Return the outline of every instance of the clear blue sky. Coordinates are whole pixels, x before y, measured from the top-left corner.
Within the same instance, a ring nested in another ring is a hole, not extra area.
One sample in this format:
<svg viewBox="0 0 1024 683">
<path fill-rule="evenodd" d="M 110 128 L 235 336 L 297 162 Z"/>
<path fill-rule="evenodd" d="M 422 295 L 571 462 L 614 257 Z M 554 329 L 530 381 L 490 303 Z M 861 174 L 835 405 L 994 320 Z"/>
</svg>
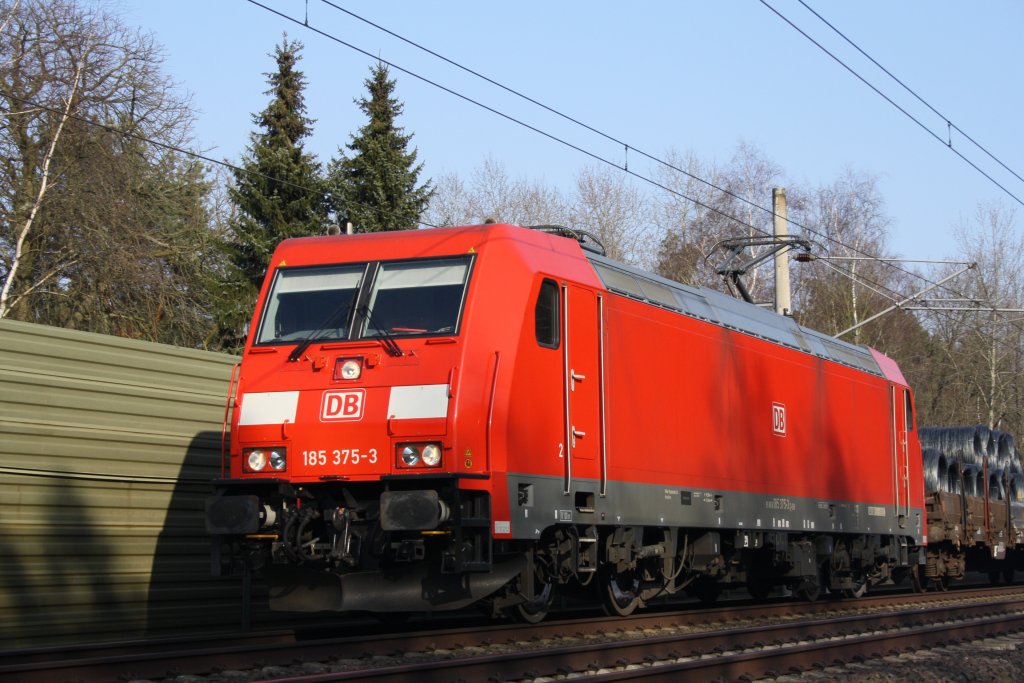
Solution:
<svg viewBox="0 0 1024 683">
<path fill-rule="evenodd" d="M 751 143 L 784 168 L 788 182 L 815 185 L 831 182 L 847 167 L 877 175 L 893 224 L 892 250 L 907 258 L 938 258 L 954 255 L 951 226 L 982 202 L 1000 200 L 1017 211 L 1017 225 L 1024 223 L 1024 209 L 755 0 L 628 2 L 597 0 L 500 3 L 331 0 L 341 6 L 634 146 L 659 156 L 669 149 L 692 150 L 705 160 L 726 162 L 741 140 Z M 364 121 L 352 100 L 361 95 L 372 59 L 243 0 L 117 0 L 106 4 L 128 23 L 153 32 L 166 51 L 166 72 L 191 94 L 199 113 L 196 142 L 218 158 L 238 160 L 253 129 L 251 116 L 267 104 L 265 73 L 274 67 L 269 55 L 284 33 L 303 42 L 309 114 L 317 121 L 309 148 L 326 162 Z M 1024 38 L 1024 2 L 1005 0 L 973 3 L 933 0 L 833 2 L 804 1 L 1019 174 L 1024 176 Z M 568 187 L 576 171 L 593 160 L 393 69 L 405 110 L 401 124 L 412 133 L 428 176 L 451 172 L 466 177 L 489 156 L 504 163 L 510 174 Z M 308 23 L 360 48 L 616 162 L 623 160 L 622 148 L 508 95 L 316 0 L 260 0 L 283 13 Z M 947 124 L 896 86 L 794 0 L 768 1 L 944 138 Z M 1023 200 L 1024 185 L 956 136 L 953 144 Z M 631 155 L 629 168 L 646 173 L 650 167 Z"/>
</svg>

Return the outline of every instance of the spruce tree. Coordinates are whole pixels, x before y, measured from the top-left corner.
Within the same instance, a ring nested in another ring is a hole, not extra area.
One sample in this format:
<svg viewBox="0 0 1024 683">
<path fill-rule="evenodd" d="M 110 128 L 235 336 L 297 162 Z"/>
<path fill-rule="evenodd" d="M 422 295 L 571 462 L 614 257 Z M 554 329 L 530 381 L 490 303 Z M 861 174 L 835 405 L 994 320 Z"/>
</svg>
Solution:
<svg viewBox="0 0 1024 683">
<path fill-rule="evenodd" d="M 234 171 L 234 184 L 229 189 L 229 197 L 238 214 L 230 226 L 232 235 L 227 245 L 232 265 L 224 283 L 225 305 L 215 313 L 224 345 L 233 346 L 227 340 L 233 337 L 236 347 L 241 341 L 243 326 L 249 319 L 258 289 L 266 273 L 273 250 L 282 239 L 323 233 L 326 222 L 326 209 L 321 168 L 313 155 L 304 151 L 303 140 L 311 134 L 312 119 L 307 118 L 303 92 L 307 81 L 296 65 L 301 57 L 302 44 L 285 38 L 272 54 L 278 69 L 267 75 L 271 100 L 261 113 L 252 115 L 257 130 L 250 134 L 250 142 L 239 170 Z"/>
<path fill-rule="evenodd" d="M 306 116 L 303 92 L 306 83 L 303 73 L 296 68 L 301 55 L 302 44 L 285 38 L 274 54 L 278 71 L 266 74 L 271 88 L 265 93 L 273 98 L 261 113 L 252 116 L 259 129 L 251 134 L 251 140 L 240 169 L 234 172 L 235 182 L 228 194 L 239 212 L 232 229 L 235 234 L 235 264 L 251 284 L 258 288 L 266 272 L 273 249 L 283 239 L 322 233 L 326 220 L 321 169 L 314 156 L 304 151 L 303 140 L 311 134 L 312 119 Z"/>
<path fill-rule="evenodd" d="M 369 96 L 354 101 L 369 119 L 346 146 L 349 152 L 339 149 L 339 158 L 331 161 L 328 171 L 328 203 L 339 224 L 351 222 L 356 232 L 373 232 L 389 230 L 414 229 L 433 192 L 429 181 L 417 186 L 422 164 L 416 164 L 417 150 L 406 151 L 413 134 L 405 135 L 402 128 L 396 126 L 396 119 L 402 114 L 403 106 L 393 95 L 395 84 L 384 64 L 378 62 L 365 82 Z"/>
</svg>

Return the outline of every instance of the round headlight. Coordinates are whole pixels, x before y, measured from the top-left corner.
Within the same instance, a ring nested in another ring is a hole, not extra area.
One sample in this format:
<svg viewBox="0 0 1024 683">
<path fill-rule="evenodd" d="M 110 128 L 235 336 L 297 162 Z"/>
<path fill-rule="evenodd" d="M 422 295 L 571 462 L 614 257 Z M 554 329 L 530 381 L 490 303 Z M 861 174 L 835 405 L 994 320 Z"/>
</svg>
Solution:
<svg viewBox="0 0 1024 683">
<path fill-rule="evenodd" d="M 275 470 L 280 471 L 285 469 L 286 465 L 286 459 L 284 451 L 275 450 L 271 450 L 269 457 L 270 466 Z"/>
<path fill-rule="evenodd" d="M 401 459 L 406 466 L 414 466 L 419 461 L 420 455 L 416 448 L 413 446 L 405 446 L 401 453 Z"/>
<path fill-rule="evenodd" d="M 265 451 L 261 450 L 254 450 L 249 452 L 247 460 L 248 466 L 251 471 L 258 472 L 263 470 L 267 464 L 267 455 Z"/>
<path fill-rule="evenodd" d="M 341 368 L 341 377 L 346 380 L 351 380 L 358 379 L 361 374 L 361 364 L 358 360 L 352 359 L 344 361 Z"/>
<path fill-rule="evenodd" d="M 433 467 L 439 465 L 441 458 L 441 450 L 439 446 L 431 443 L 423 447 L 422 454 L 423 463 L 428 466 Z"/>
</svg>

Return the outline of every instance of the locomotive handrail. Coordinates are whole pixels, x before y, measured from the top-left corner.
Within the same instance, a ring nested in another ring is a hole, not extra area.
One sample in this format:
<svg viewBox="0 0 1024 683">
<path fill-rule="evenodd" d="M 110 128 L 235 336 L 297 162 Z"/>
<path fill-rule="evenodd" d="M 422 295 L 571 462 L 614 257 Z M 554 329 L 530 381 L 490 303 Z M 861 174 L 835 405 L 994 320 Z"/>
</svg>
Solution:
<svg viewBox="0 0 1024 683">
<path fill-rule="evenodd" d="M 600 292 L 597 296 L 598 308 L 598 345 L 599 367 L 598 387 L 599 395 L 600 443 L 600 485 L 599 494 L 602 498 L 607 495 L 607 426 L 605 385 L 606 377 L 605 358 L 604 297 Z"/>
<path fill-rule="evenodd" d="M 491 383 L 491 388 L 488 405 L 487 420 L 487 425 L 485 438 L 486 452 L 486 461 L 485 466 L 489 469 L 493 461 L 491 449 L 491 436 L 497 385 L 498 373 L 500 362 L 500 351 L 495 351 L 494 356 L 494 368 Z"/>
<path fill-rule="evenodd" d="M 564 443 L 563 450 L 564 458 L 563 469 L 563 495 L 569 495 L 571 491 L 572 469 L 572 445 L 574 441 L 572 432 L 570 398 L 571 386 L 569 358 L 569 316 L 568 285 L 563 281 L 561 285 L 562 301 L 562 321 L 563 367 L 562 372 L 563 376 L 564 416 Z"/>
<path fill-rule="evenodd" d="M 227 433 L 229 414 L 235 389 L 236 375 L 240 367 L 240 361 L 233 364 L 225 405 L 224 417 L 222 423 L 221 446 L 221 478 L 226 478 L 227 452 Z"/>
</svg>

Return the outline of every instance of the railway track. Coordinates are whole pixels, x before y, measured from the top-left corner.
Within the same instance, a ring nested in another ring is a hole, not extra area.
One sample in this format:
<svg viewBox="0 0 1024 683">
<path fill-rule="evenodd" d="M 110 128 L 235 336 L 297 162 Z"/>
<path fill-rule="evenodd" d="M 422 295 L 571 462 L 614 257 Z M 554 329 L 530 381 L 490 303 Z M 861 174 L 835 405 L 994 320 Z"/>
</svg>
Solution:
<svg viewBox="0 0 1024 683">
<path fill-rule="evenodd" d="M 588 618 L 554 621 L 531 626 L 487 623 L 458 628 L 440 628 L 432 621 L 396 634 L 360 628 L 361 634 L 303 640 L 291 632 L 263 633 L 244 638 L 126 643 L 58 650 L 11 652 L 0 654 L 0 680 L 25 683 L 75 681 L 168 680 L 179 674 L 206 676 L 208 680 L 353 681 L 523 681 L 573 672 L 587 672 L 589 680 L 678 680 L 681 675 L 703 680 L 753 677 L 841 661 L 1024 629 L 1024 586 L 918 595 L 882 596 L 852 601 L 804 603 L 782 602 L 648 613 L 625 619 Z"/>
</svg>

